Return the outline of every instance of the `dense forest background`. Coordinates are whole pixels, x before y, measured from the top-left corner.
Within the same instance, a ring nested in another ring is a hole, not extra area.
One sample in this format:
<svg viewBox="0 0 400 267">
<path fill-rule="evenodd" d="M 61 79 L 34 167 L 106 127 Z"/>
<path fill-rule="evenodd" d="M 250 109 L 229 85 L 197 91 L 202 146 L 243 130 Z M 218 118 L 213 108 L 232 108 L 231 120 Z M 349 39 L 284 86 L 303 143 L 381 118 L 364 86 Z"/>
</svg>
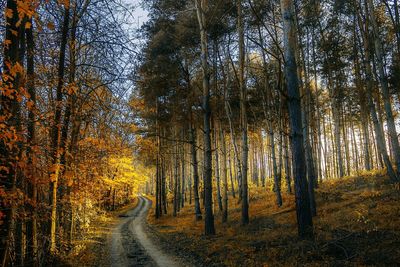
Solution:
<svg viewBox="0 0 400 267">
<path fill-rule="evenodd" d="M 400 109 L 400 18 L 397 0 L 320 1 L 316 0 L 215 0 L 165 0 L 143 1 L 142 7 L 149 12 L 149 20 L 137 30 L 131 7 L 121 0 L 70 0 L 54 1 L 0 0 L 2 49 L 0 120 L 0 222 L 2 266 L 44 266 L 72 250 L 76 241 L 82 239 L 98 216 L 129 203 L 140 192 L 154 198 L 154 216 L 158 219 L 170 213 L 177 218 L 185 206 L 190 205 L 193 219 L 204 222 L 203 233 L 208 237 L 216 234 L 215 220 L 230 221 L 231 205 L 240 210 L 240 225 L 251 224 L 251 198 L 263 191 L 273 192 L 275 198 L 262 200 L 282 208 L 287 200 L 295 203 L 298 238 L 309 240 L 314 237 L 313 219 L 317 216 L 318 201 L 315 193 L 321 185 L 335 179 L 383 173 L 382 179 L 398 190 L 400 179 L 399 113 Z M 294 198 L 282 197 L 293 194 Z"/>
<path fill-rule="evenodd" d="M 376 169 L 385 169 L 392 182 L 398 182 L 400 166 L 397 113 L 399 108 L 398 60 L 399 22 L 397 1 L 215 1 L 157 1 L 147 5 L 152 18 L 142 29 L 148 41 L 144 49 L 138 75 L 138 95 L 133 101 L 140 101 L 145 107 L 137 111 L 149 136 L 156 135 L 157 155 L 153 159 L 157 166 L 156 185 L 156 218 L 166 212 L 167 192 L 173 191 L 175 215 L 186 195 L 186 191 L 193 186 L 196 216 L 200 218 L 199 195 L 204 199 L 205 219 L 205 234 L 214 234 L 212 199 L 213 185 L 216 189 L 215 200 L 226 221 L 228 216 L 227 198 L 237 196 L 242 204 L 242 224 L 248 224 L 248 187 L 271 187 L 276 195 L 276 205 L 282 206 L 281 190 L 293 191 L 293 184 L 296 197 L 299 234 L 303 236 L 311 235 L 312 217 L 317 215 L 314 191 L 324 180 L 355 175 Z"/>
</svg>

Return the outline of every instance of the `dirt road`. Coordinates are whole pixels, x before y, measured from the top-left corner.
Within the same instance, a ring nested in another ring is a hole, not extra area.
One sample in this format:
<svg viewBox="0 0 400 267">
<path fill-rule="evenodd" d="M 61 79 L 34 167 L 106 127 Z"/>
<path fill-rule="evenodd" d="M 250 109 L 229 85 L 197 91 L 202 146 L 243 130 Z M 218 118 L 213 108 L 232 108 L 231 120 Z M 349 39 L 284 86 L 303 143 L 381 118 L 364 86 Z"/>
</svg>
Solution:
<svg viewBox="0 0 400 267">
<path fill-rule="evenodd" d="M 134 266 L 156 266 L 161 267 L 186 266 L 181 261 L 171 256 L 166 254 L 156 245 L 154 241 L 149 238 L 146 233 L 146 217 L 150 207 L 151 207 L 151 201 L 144 197 L 139 197 L 137 207 L 123 215 L 120 223 L 114 228 L 111 236 L 109 242 L 111 261 L 111 266 L 119 267 Z"/>
</svg>

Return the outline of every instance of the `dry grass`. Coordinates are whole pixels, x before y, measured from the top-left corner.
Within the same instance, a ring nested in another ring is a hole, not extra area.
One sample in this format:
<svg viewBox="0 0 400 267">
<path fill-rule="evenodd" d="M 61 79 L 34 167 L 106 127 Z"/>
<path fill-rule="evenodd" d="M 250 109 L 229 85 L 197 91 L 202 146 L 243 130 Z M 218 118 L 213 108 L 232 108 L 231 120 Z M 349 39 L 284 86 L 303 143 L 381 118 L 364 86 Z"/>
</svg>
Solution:
<svg viewBox="0 0 400 267">
<path fill-rule="evenodd" d="M 400 197 L 398 185 L 389 184 L 382 175 L 372 174 L 359 177 L 325 182 L 316 192 L 318 211 L 318 215 L 314 220 L 315 239 L 310 241 L 299 240 L 297 236 L 296 219 L 293 195 L 283 194 L 284 205 L 280 208 L 276 207 L 274 193 L 264 189 L 250 188 L 250 224 L 244 227 L 240 225 L 240 206 L 236 199 L 230 198 L 229 223 L 222 224 L 220 215 L 217 211 L 215 220 L 217 235 L 213 237 L 204 237 L 203 232 L 204 223 L 195 221 L 192 204 L 182 209 L 177 218 L 167 215 L 156 221 L 151 210 L 148 220 L 151 226 L 170 249 L 173 243 L 175 252 L 202 266 L 356 266 L 398 266 L 400 262 Z"/>
</svg>

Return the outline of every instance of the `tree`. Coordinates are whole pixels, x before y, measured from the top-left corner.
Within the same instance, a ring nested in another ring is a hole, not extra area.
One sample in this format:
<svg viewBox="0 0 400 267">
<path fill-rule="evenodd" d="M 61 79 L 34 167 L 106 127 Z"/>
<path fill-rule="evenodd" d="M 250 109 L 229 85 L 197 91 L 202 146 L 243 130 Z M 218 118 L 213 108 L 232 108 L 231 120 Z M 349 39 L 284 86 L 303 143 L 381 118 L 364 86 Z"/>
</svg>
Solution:
<svg viewBox="0 0 400 267">
<path fill-rule="evenodd" d="M 208 53 L 207 30 L 206 11 L 208 7 L 207 0 L 196 0 L 196 5 L 197 17 L 200 29 L 201 43 L 201 57 L 203 77 L 203 109 L 204 123 L 203 127 L 204 135 L 204 180 L 205 202 L 204 206 L 205 210 L 205 235 L 214 235 L 215 233 L 214 220 L 212 206 L 212 162 L 211 139 L 211 118 L 210 95 L 210 75 L 208 65 Z"/>
<path fill-rule="evenodd" d="M 397 171 L 396 175 L 397 179 L 395 180 L 400 180 L 400 147 L 397 133 L 393 113 L 392 108 L 392 104 L 390 98 L 388 79 L 385 68 L 384 63 L 384 58 L 382 44 L 379 35 L 377 21 L 376 21 L 374 5 L 372 0 L 365 0 L 365 9 L 370 21 L 370 25 L 372 26 L 372 34 L 371 38 L 374 43 L 375 53 L 376 66 L 378 71 L 378 79 L 381 85 L 381 90 L 383 98 L 385 112 L 386 114 L 386 119 L 391 145 L 393 155 L 396 163 Z"/>
<path fill-rule="evenodd" d="M 300 237 L 309 237 L 313 235 L 313 230 L 312 217 L 306 176 L 305 161 L 305 154 L 303 138 L 303 129 L 301 117 L 301 105 L 297 71 L 296 54 L 296 28 L 293 2 L 290 0 L 281 0 L 281 10 L 283 22 L 284 36 L 285 71 L 286 82 L 287 84 L 288 100 L 290 123 L 292 139 L 293 166 L 294 170 L 295 189 L 298 232 Z"/>
<path fill-rule="evenodd" d="M 240 102 L 240 111 L 241 117 L 240 117 L 242 137 L 242 169 L 241 167 L 242 174 L 241 179 L 242 177 L 242 217 L 241 221 L 243 225 L 249 224 L 249 217 L 248 190 L 248 181 L 247 177 L 248 171 L 248 152 L 247 115 L 247 111 L 246 107 L 247 103 L 247 93 L 244 75 L 245 52 L 244 43 L 244 28 L 242 14 L 242 4 L 241 0 L 237 0 L 238 21 L 237 24 L 239 39 L 239 69 L 238 74 L 239 78 Z"/>
</svg>

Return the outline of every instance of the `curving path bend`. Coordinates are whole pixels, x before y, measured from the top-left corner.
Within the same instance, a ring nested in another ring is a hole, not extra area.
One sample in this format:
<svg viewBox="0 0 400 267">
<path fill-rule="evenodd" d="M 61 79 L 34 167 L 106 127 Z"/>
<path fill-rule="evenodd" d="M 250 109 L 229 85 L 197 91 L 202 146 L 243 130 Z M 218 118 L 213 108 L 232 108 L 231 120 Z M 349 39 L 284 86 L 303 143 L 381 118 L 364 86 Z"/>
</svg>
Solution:
<svg viewBox="0 0 400 267">
<path fill-rule="evenodd" d="M 140 196 L 138 199 L 138 205 L 133 209 L 127 212 L 119 224 L 113 229 L 109 242 L 109 246 L 111 257 L 111 266 L 120 267 L 147 266 L 152 267 L 154 266 L 163 267 L 186 266 L 183 263 L 171 256 L 166 254 L 147 236 L 145 227 L 147 214 L 151 205 L 151 201 L 144 197 Z"/>
</svg>

